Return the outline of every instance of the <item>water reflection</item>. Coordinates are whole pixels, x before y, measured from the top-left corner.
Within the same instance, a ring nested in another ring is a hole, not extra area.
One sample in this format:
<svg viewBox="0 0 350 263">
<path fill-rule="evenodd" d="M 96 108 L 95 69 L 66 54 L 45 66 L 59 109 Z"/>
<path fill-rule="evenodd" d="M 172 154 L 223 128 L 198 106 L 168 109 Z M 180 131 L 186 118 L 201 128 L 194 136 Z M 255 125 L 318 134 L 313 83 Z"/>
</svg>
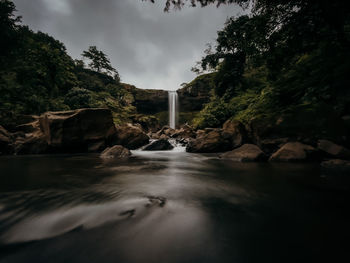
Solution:
<svg viewBox="0 0 350 263">
<path fill-rule="evenodd" d="M 342 186 L 343 191 L 326 188 L 327 178 L 321 177 L 319 169 L 314 165 L 236 164 L 220 160 L 214 155 L 208 156 L 184 153 L 183 148 L 177 148 L 173 151 L 159 152 L 134 151 L 132 160 L 122 162 L 114 160 L 104 161 L 93 155 L 60 156 L 6 157 L 0 159 L 1 177 L 0 210 L 0 262 L 48 262 L 94 262 L 270 262 L 276 260 L 288 261 L 302 256 L 310 260 L 320 257 L 319 249 L 335 245 L 327 240 L 335 235 L 339 239 L 350 232 L 345 223 L 347 219 L 342 212 L 348 201 L 348 188 Z M 331 221 L 343 227 L 343 236 L 327 227 Z M 286 254 L 292 246 L 295 253 L 286 259 Z"/>
</svg>

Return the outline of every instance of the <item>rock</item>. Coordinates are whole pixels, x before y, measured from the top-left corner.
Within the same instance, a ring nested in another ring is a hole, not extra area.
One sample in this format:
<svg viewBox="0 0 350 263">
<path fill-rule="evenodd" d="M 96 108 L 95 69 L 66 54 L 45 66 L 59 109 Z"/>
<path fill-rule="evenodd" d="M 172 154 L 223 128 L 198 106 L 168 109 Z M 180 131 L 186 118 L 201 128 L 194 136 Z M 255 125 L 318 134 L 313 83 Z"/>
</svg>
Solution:
<svg viewBox="0 0 350 263">
<path fill-rule="evenodd" d="M 117 132 L 113 142 L 115 144 L 121 145 L 129 149 L 133 150 L 141 147 L 148 144 L 149 142 L 149 137 L 143 132 L 141 128 L 135 126 L 130 124 L 125 125 L 117 127 Z"/>
<path fill-rule="evenodd" d="M 185 139 L 194 138 L 196 137 L 196 133 L 195 132 L 191 127 L 187 125 L 182 125 L 184 126 L 179 129 L 174 131 L 174 132 L 171 137 L 173 138 L 180 139 Z"/>
<path fill-rule="evenodd" d="M 158 139 L 161 137 L 156 133 L 148 133 L 147 135 L 152 139 Z"/>
<path fill-rule="evenodd" d="M 339 159 L 350 159 L 350 150 L 342 146 L 336 144 L 330 141 L 326 140 L 319 140 L 318 143 L 318 149 L 319 149 L 324 152 L 329 156 Z"/>
<path fill-rule="evenodd" d="M 0 155 L 9 154 L 11 154 L 13 151 L 12 141 L 12 137 L 10 133 L 4 128 L 0 125 Z"/>
<path fill-rule="evenodd" d="M 169 137 L 171 137 L 175 132 L 176 131 L 168 126 L 163 126 L 165 127 L 161 127 L 163 128 L 157 132 L 157 134 L 158 136 L 165 135 Z"/>
<path fill-rule="evenodd" d="M 38 130 L 39 128 L 40 130 L 40 124 L 38 120 L 34 121 L 29 123 L 23 124 L 16 126 L 16 130 L 17 132 L 32 133 Z"/>
<path fill-rule="evenodd" d="M 139 89 L 131 85 L 123 84 L 125 89 L 132 95 L 133 99 L 133 106 L 137 107 L 137 112 L 143 114 L 149 115 L 168 110 L 168 91 L 161 90 L 143 89 Z"/>
<path fill-rule="evenodd" d="M 242 145 L 248 141 L 248 134 L 246 130 L 244 125 L 241 122 L 237 121 L 228 120 L 224 123 L 223 128 L 223 132 L 227 134 L 227 135 L 231 137 L 231 141 L 233 149 L 234 148 L 236 148 Z"/>
<path fill-rule="evenodd" d="M 129 158 L 131 155 L 131 151 L 130 153 L 129 149 L 122 147 L 124 146 L 118 145 L 114 145 L 116 146 L 106 148 L 100 155 L 101 158 L 106 159 L 110 159 L 114 158 L 123 159 Z"/>
<path fill-rule="evenodd" d="M 332 160 L 323 161 L 321 164 L 322 167 L 327 169 L 340 171 L 343 172 L 350 172 L 350 161 L 337 159 L 330 159 Z"/>
<path fill-rule="evenodd" d="M 170 137 L 164 134 L 162 134 L 159 138 L 159 139 L 163 139 L 168 140 L 169 138 Z"/>
<path fill-rule="evenodd" d="M 264 139 L 260 141 L 259 145 L 264 152 L 269 155 L 277 151 L 282 146 L 287 143 L 289 139 L 287 138 L 274 138 L 272 139 Z"/>
<path fill-rule="evenodd" d="M 190 139 L 190 140 L 186 148 L 187 153 L 188 152 L 199 153 L 207 153 L 224 152 L 232 149 L 232 145 L 231 142 L 230 137 L 226 136 L 222 129 L 207 129 L 203 132 L 199 133 L 197 133 L 197 137 L 194 139 Z"/>
<path fill-rule="evenodd" d="M 77 109 L 79 110 L 55 112 L 49 112 L 45 113 L 39 117 L 40 126 L 42 130 L 50 149 L 50 152 L 62 152 L 66 153 L 75 152 L 87 152 L 92 146 L 94 144 L 103 142 L 107 145 L 109 144 L 116 132 L 112 117 L 111 111 L 108 109 Z"/>
<path fill-rule="evenodd" d="M 249 162 L 264 161 L 268 158 L 267 157 L 264 153 L 258 146 L 251 144 L 245 144 L 240 147 L 229 152 L 227 152 L 221 155 L 221 158 L 228 159 L 239 162 Z"/>
<path fill-rule="evenodd" d="M 45 137 L 41 132 L 36 132 L 38 133 L 31 134 L 29 137 L 25 138 L 20 138 L 16 140 L 15 145 L 15 152 L 17 155 L 32 154 L 43 154 L 48 152 L 48 144 Z"/>
<path fill-rule="evenodd" d="M 317 150 L 313 147 L 312 146 L 303 144 L 299 142 L 289 142 L 285 144 L 282 147 L 270 157 L 269 161 L 276 162 L 291 162 L 312 161 L 318 159 L 318 154 Z"/>
<path fill-rule="evenodd" d="M 160 128 L 159 122 L 157 118 L 155 116 L 149 115 L 144 115 L 138 114 L 136 115 L 131 117 L 134 124 L 133 125 L 139 124 L 144 131 L 149 132 L 155 132 L 159 130 Z"/>
<path fill-rule="evenodd" d="M 174 148 L 169 142 L 168 140 L 164 139 L 160 139 L 155 141 L 154 141 L 150 144 L 146 146 L 143 150 L 145 151 L 149 151 L 166 150 L 170 150 Z"/>
</svg>

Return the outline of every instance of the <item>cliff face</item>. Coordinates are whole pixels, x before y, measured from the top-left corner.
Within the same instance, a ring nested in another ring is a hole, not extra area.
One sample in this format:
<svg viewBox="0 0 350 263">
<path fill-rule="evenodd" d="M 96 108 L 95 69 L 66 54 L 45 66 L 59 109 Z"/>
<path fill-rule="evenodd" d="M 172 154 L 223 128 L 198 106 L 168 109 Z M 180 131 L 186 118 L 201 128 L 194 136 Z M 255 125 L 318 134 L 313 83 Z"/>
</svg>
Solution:
<svg viewBox="0 0 350 263">
<path fill-rule="evenodd" d="M 185 85 L 185 86 L 177 91 L 179 99 L 179 106 L 180 112 L 191 112 L 200 111 L 203 107 L 203 105 L 209 102 L 210 94 L 212 87 L 211 78 L 212 80 L 212 74 L 206 74 L 198 77 L 190 83 Z M 138 113 L 143 114 L 156 114 L 161 112 L 168 111 L 168 92 L 164 90 L 139 89 L 134 86 L 126 84 L 123 84 L 126 90 L 133 96 L 133 100 L 132 104 L 136 107 Z"/>
<path fill-rule="evenodd" d="M 184 87 L 178 90 L 180 112 L 190 112 L 199 111 L 203 108 L 204 104 L 208 103 L 210 98 L 210 93 L 213 87 L 212 78 L 212 74 L 207 74 L 198 77 L 190 83 L 185 85 Z"/>
<path fill-rule="evenodd" d="M 124 84 L 125 89 L 132 94 L 133 100 L 132 104 L 136 107 L 138 113 L 143 114 L 155 114 L 159 112 L 166 111 L 168 110 L 168 92 L 163 90 L 141 89 L 136 88 L 135 86 Z"/>
</svg>

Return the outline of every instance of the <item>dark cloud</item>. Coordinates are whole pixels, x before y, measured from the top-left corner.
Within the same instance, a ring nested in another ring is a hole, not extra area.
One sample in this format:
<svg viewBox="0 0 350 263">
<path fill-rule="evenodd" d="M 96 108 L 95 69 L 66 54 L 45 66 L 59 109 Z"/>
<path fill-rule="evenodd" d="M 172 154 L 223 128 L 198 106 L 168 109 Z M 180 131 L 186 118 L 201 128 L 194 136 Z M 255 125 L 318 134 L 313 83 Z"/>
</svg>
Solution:
<svg viewBox="0 0 350 263">
<path fill-rule="evenodd" d="M 189 70 L 201 57 L 206 44 L 215 40 L 217 30 L 221 29 L 227 17 L 243 12 L 239 7 L 232 5 L 219 7 L 211 6 L 204 8 L 185 8 L 181 11 L 163 12 L 164 1 L 159 1 L 155 4 L 138 0 L 104 0 L 100 1 L 92 0 L 14 0 L 19 14 L 23 16 L 23 22 L 28 25 L 34 30 L 39 30 L 50 34 L 65 44 L 70 55 L 75 58 L 80 58 L 80 54 L 91 45 L 96 45 L 109 56 L 113 65 L 119 72 L 124 82 L 130 83 L 142 88 L 167 89 L 177 89 L 181 83 L 191 81 L 196 76 Z"/>
</svg>

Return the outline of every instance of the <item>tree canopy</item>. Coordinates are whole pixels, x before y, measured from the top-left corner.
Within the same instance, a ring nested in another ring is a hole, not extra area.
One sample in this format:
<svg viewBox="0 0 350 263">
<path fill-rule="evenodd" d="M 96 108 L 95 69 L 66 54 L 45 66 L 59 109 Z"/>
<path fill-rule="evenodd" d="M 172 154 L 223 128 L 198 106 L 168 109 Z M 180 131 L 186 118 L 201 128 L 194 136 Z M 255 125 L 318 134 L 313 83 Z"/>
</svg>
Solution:
<svg viewBox="0 0 350 263">
<path fill-rule="evenodd" d="M 65 110 L 86 107 L 108 107 L 119 113 L 123 108 L 123 95 L 126 91 L 122 87 L 118 73 L 112 66 L 106 55 L 95 47 L 91 47 L 83 53 L 91 60 L 90 68 L 85 68 L 83 61 L 74 61 L 67 53 L 64 44 L 45 33 L 39 32 L 34 32 L 26 26 L 21 25 L 20 17 L 15 16 L 15 6 L 11 0 L 0 0 L 0 63 L 0 123 L 5 126 L 22 114 L 38 114 L 50 110 Z M 115 73 L 114 78 L 110 74 Z"/>
<path fill-rule="evenodd" d="M 83 51 L 82 56 L 90 60 L 90 63 L 88 64 L 91 69 L 96 71 L 100 73 L 104 72 L 108 74 L 112 74 L 113 73 L 118 74 L 118 73 L 115 68 L 112 67 L 111 63 L 106 54 L 99 50 L 98 50 L 96 46 L 90 46 L 87 51 Z"/>
<path fill-rule="evenodd" d="M 213 116 L 217 116 L 221 120 L 234 116 L 247 120 L 259 114 L 269 114 L 286 111 L 297 105 L 306 104 L 315 107 L 322 104 L 333 105 L 330 110 L 342 115 L 350 113 L 350 101 L 343 96 L 350 97 L 349 88 L 350 82 L 347 77 L 350 73 L 350 2 L 337 0 L 331 2 L 322 0 L 298 0 L 294 1 L 276 0 L 253 0 L 249 1 L 168 1 L 168 4 L 180 7 L 186 2 L 199 3 L 203 6 L 214 3 L 220 4 L 234 3 L 251 7 L 251 14 L 228 19 L 223 29 L 219 31 L 214 48 L 207 50 L 199 65 L 202 70 L 209 70 L 214 72 L 215 94 L 210 104 L 206 106 L 200 116 L 199 126 L 205 127 L 211 123 L 221 124 L 213 120 Z"/>
</svg>

